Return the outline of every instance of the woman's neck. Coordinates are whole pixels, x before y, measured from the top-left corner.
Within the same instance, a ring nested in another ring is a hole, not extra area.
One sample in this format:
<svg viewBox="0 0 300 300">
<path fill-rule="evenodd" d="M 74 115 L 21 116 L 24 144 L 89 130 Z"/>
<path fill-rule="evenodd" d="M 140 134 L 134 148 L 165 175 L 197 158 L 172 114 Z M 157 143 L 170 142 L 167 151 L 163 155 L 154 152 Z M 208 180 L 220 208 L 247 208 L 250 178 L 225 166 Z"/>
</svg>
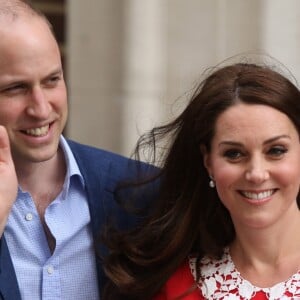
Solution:
<svg viewBox="0 0 300 300">
<path fill-rule="evenodd" d="M 237 230 L 236 238 L 230 247 L 230 253 L 233 261 L 237 269 L 245 279 L 249 280 L 253 284 L 262 287 L 268 287 L 287 279 L 292 275 L 300 270 L 300 212 L 298 211 L 285 225 L 278 223 L 263 229 L 249 229 Z"/>
</svg>

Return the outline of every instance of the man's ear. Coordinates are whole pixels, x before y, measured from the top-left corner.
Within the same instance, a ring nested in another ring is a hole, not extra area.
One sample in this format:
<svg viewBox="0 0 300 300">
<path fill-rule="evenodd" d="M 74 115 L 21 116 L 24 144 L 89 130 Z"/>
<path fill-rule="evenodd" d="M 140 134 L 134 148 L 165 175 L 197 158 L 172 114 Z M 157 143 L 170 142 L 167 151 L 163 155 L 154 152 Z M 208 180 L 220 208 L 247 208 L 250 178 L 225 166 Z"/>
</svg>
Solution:
<svg viewBox="0 0 300 300">
<path fill-rule="evenodd" d="M 207 150 L 206 146 L 205 145 L 201 145 L 200 148 L 201 153 L 203 158 L 203 163 L 208 172 L 208 174 L 212 174 L 210 159 L 210 154 Z"/>
</svg>

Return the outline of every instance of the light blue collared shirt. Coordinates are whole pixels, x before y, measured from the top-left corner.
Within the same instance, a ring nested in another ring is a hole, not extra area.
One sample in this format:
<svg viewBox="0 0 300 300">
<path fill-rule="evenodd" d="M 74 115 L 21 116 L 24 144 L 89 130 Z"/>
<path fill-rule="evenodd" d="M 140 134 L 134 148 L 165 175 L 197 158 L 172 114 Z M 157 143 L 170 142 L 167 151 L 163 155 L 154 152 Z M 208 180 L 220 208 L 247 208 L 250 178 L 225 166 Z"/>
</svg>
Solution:
<svg viewBox="0 0 300 300">
<path fill-rule="evenodd" d="M 65 139 L 61 137 L 60 143 L 65 155 L 67 171 L 62 191 L 57 197 L 47 208 L 45 212 L 45 221 L 56 241 L 55 252 L 51 255 L 45 234 L 37 210 L 30 194 L 19 187 L 17 199 L 12 209 L 4 232 L 15 270 L 21 294 L 22 300 L 72 300 L 76 299 L 95 300 L 99 299 L 95 258 L 92 234 L 90 227 L 90 217 L 86 194 L 84 190 L 84 181 L 74 157 Z M 41 185 L 47 185 L 44 181 Z"/>
</svg>

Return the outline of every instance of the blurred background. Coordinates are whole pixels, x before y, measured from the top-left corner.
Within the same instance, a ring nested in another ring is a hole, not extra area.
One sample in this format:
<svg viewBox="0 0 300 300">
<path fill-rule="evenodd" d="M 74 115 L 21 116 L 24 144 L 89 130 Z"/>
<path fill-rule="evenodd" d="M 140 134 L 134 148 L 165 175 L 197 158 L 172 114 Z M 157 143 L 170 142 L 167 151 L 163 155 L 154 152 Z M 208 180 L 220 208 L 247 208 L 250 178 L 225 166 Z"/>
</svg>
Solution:
<svg viewBox="0 0 300 300">
<path fill-rule="evenodd" d="M 65 133 L 66 137 L 129 156 L 139 135 L 152 127 L 163 123 L 178 114 L 188 100 L 204 71 L 227 58 L 243 52 L 256 51 L 267 53 L 283 63 L 300 82 L 300 1 L 295 0 L 116 0 L 35 0 L 31 3 L 46 14 L 53 25 L 61 49 L 69 95 L 69 119 Z"/>
</svg>

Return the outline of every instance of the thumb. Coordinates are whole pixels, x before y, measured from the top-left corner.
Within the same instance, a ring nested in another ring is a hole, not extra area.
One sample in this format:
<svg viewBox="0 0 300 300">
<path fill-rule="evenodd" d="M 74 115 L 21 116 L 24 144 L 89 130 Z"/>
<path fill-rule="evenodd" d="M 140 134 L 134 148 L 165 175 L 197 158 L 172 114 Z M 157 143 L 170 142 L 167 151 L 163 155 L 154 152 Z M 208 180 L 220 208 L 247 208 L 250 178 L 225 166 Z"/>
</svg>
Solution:
<svg viewBox="0 0 300 300">
<path fill-rule="evenodd" d="M 5 127 L 0 125 L 0 238 L 3 232 L 6 222 L 12 206 L 16 198 L 17 194 L 18 183 L 14 165 L 12 158 L 10 149 L 10 145 L 8 135 Z"/>
</svg>

